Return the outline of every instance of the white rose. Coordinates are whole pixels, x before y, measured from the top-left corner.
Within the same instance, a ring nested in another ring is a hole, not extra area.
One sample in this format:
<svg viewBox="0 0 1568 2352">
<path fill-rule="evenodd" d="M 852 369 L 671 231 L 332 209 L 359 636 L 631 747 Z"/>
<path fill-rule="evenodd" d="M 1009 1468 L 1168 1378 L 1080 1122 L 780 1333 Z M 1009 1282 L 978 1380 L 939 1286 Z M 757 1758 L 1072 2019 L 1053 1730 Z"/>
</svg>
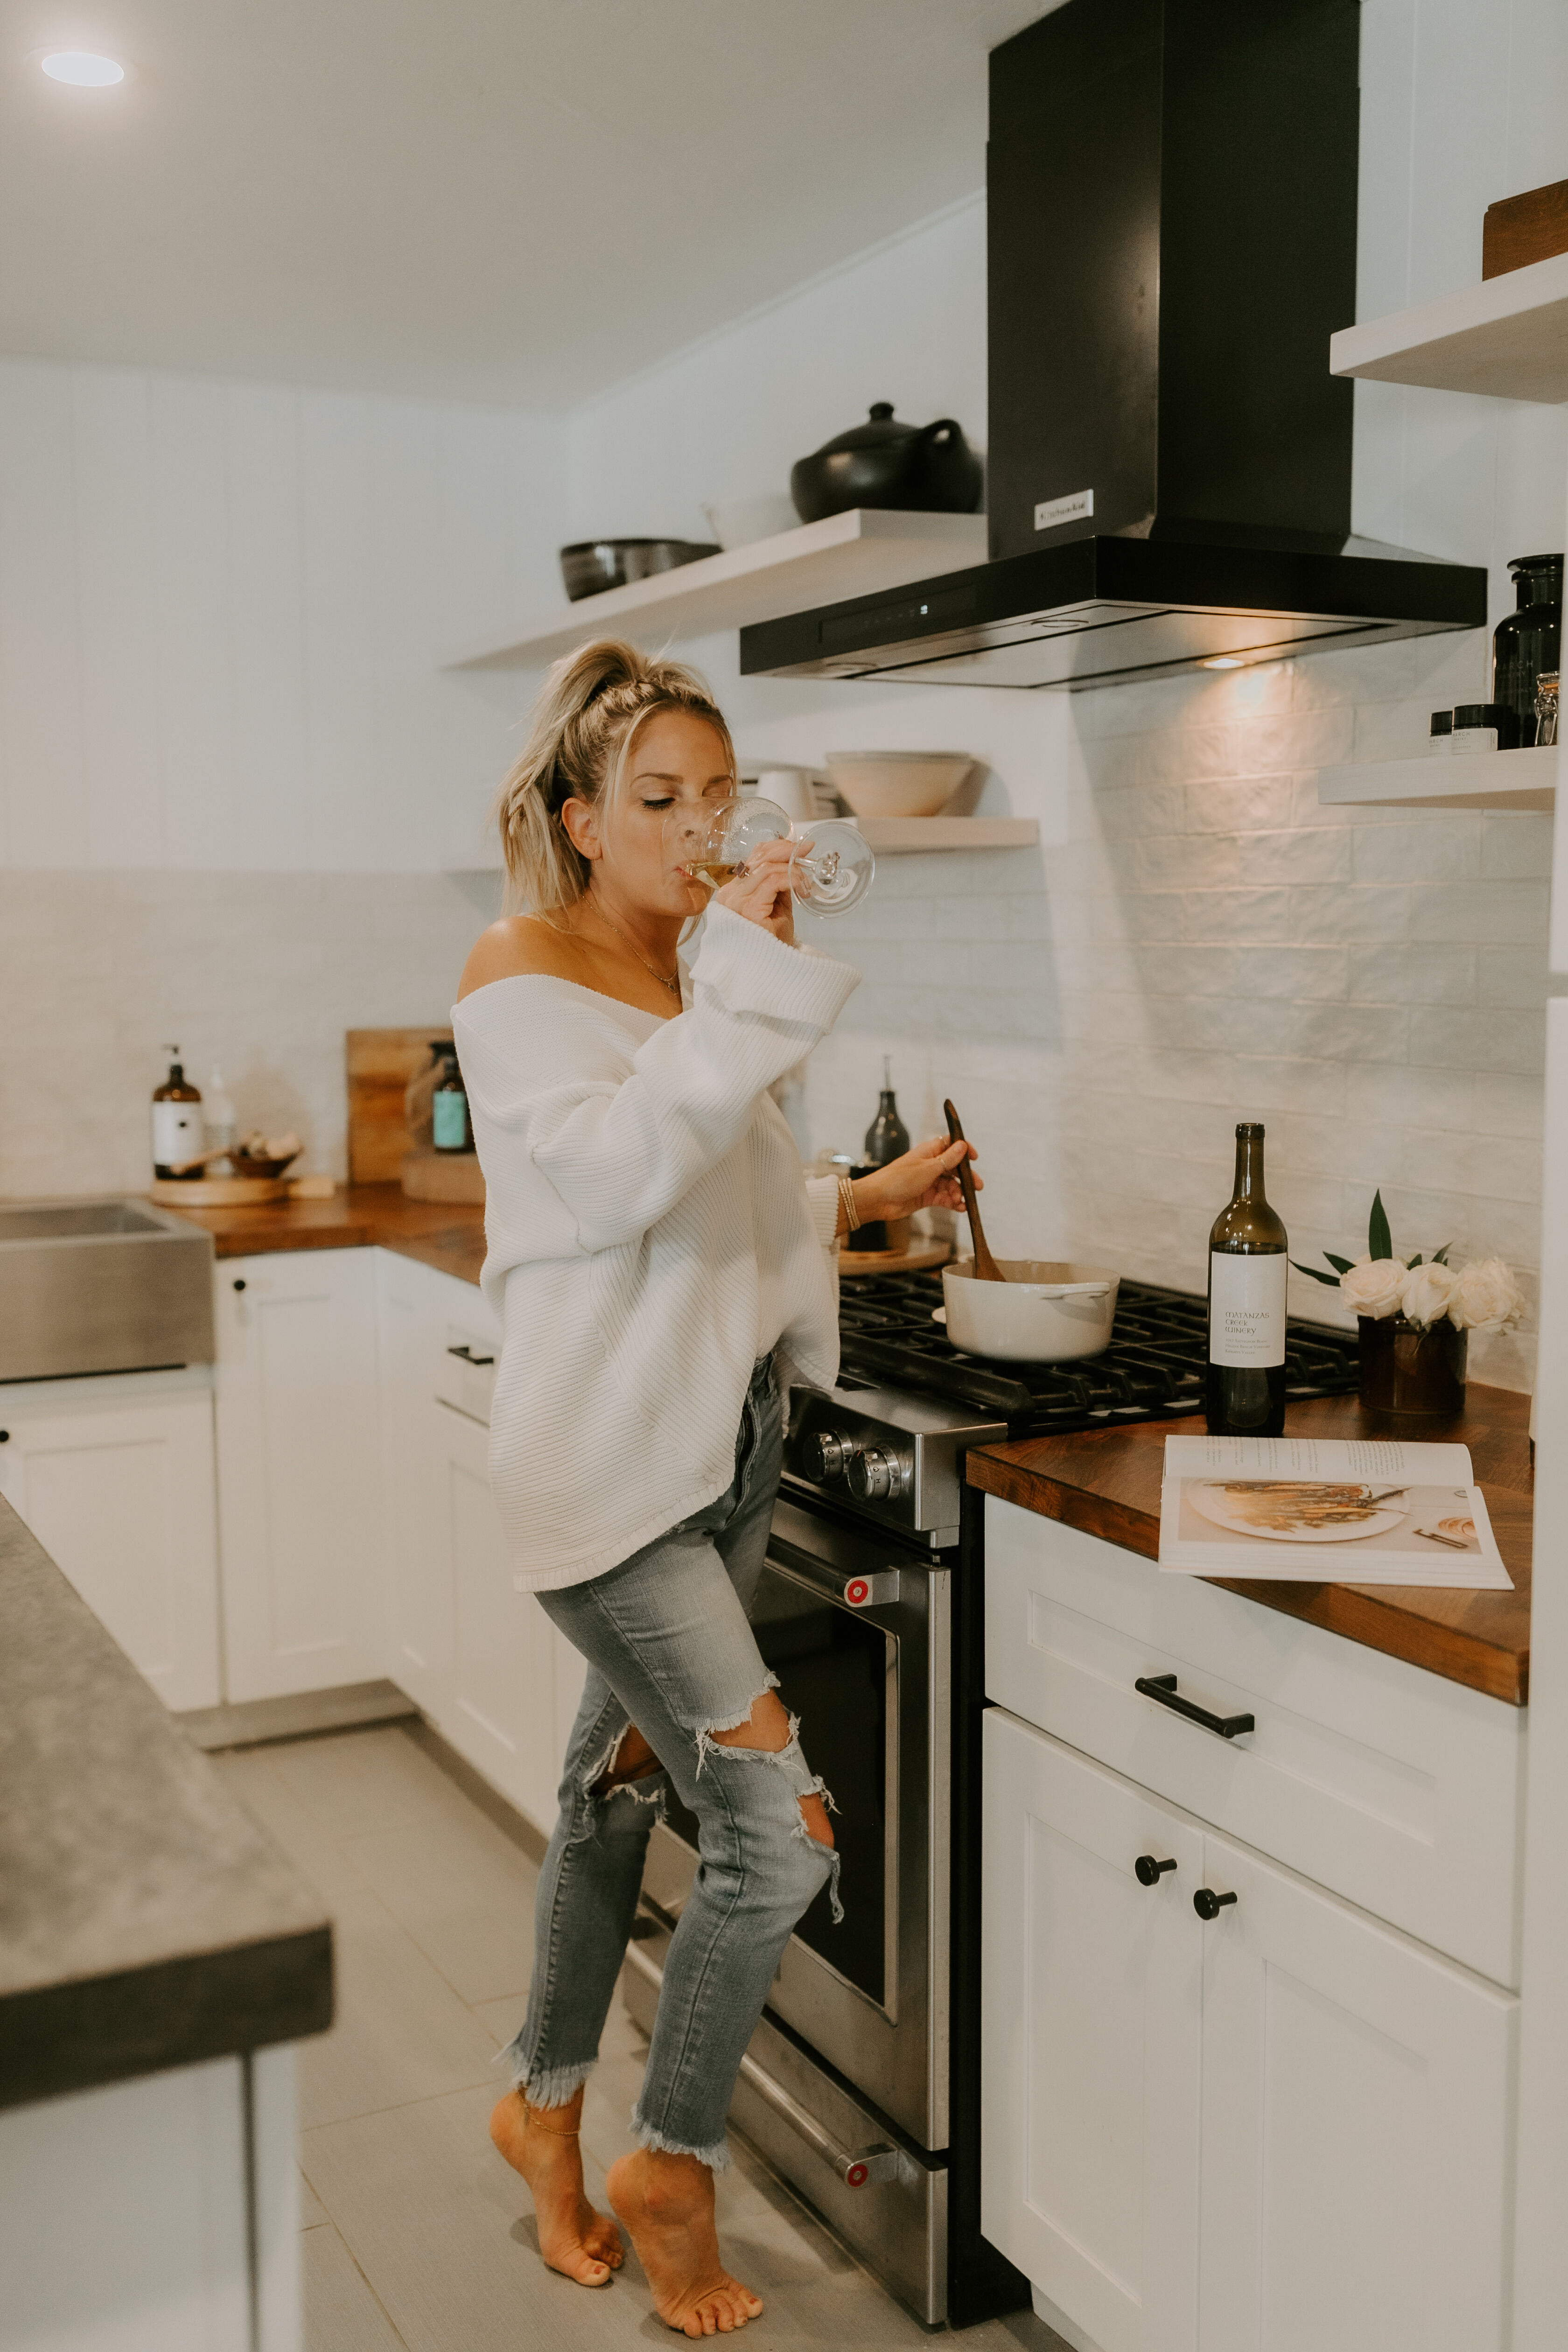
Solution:
<svg viewBox="0 0 1568 2352">
<path fill-rule="evenodd" d="M 1459 1328 L 1498 1329 L 1524 1314 L 1525 1299 L 1505 1260 L 1495 1258 L 1471 1263 L 1458 1274 L 1455 1297 L 1449 1310 L 1451 1318 Z"/>
<path fill-rule="evenodd" d="M 1458 1276 L 1446 1265 L 1430 1261 L 1408 1270 L 1401 1285 L 1399 1300 L 1402 1315 L 1421 1327 L 1429 1327 L 1447 1316 L 1458 1286 Z"/>
<path fill-rule="evenodd" d="M 1394 1257 L 1378 1260 L 1364 1257 L 1341 1276 L 1340 1286 L 1346 1304 L 1359 1316 L 1382 1318 L 1394 1314 L 1399 1308 L 1401 1289 L 1406 1270 L 1404 1260 Z"/>
</svg>

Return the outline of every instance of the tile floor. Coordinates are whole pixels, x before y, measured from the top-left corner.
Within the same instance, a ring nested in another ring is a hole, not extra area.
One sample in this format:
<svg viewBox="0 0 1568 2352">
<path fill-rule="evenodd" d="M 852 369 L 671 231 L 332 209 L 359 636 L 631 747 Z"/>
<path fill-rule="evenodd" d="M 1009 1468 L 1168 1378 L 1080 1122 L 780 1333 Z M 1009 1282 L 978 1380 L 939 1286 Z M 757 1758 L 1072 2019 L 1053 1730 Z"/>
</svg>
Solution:
<svg viewBox="0 0 1568 2352">
<path fill-rule="evenodd" d="M 529 1978 L 534 1864 L 400 1726 L 221 1754 L 217 1769 L 328 1903 L 336 1925 L 340 2013 L 332 2032 L 300 2050 L 301 2192 L 308 2352 L 595 2352 L 673 2341 L 658 2321 L 634 2256 L 608 2290 L 589 2293 L 542 2270 L 527 2189 L 489 2147 L 485 2121 L 500 2084 L 494 2055 L 521 2022 Z M 768 2311 L 747 2335 L 759 2352 L 859 2352 L 926 2344 L 931 2338 L 759 2162 L 737 2144 L 735 2169 L 720 2181 L 721 2230 L 732 2265 L 766 2297 Z M 616 2002 L 584 2106 L 584 2146 L 590 2195 L 602 2199 L 604 2168 L 631 2143 L 626 2124 L 638 2084 L 645 2044 Z M 1067 2352 L 1058 2337 L 1026 2313 L 965 2332 L 967 2352 Z"/>
</svg>

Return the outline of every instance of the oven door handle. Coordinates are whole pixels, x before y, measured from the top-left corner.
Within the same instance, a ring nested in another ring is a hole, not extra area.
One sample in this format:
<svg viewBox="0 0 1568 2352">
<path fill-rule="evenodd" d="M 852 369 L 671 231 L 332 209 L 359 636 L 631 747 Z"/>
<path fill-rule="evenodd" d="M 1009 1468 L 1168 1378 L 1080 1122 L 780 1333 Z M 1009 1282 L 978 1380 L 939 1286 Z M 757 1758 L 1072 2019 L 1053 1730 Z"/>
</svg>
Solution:
<svg viewBox="0 0 1568 2352">
<path fill-rule="evenodd" d="M 843 2183 L 852 2189 L 899 2177 L 899 2153 L 889 2143 L 876 2143 L 855 2152 L 842 2148 L 822 2125 L 747 2053 L 741 2057 L 740 2075 L 763 2104 L 825 2162 Z"/>
<path fill-rule="evenodd" d="M 847 1571 L 775 1538 L 767 1553 L 769 1565 L 844 1606 L 858 1610 L 893 1604 L 904 1597 L 901 1570 L 893 1565 L 875 1570 Z"/>
</svg>

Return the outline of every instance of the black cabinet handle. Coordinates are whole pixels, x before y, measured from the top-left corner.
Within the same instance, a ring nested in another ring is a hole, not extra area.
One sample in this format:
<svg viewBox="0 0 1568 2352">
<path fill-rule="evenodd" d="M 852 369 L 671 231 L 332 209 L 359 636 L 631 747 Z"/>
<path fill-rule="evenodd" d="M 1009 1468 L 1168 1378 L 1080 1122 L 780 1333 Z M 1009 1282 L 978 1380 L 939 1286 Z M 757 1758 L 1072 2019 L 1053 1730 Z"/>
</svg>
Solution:
<svg viewBox="0 0 1568 2352">
<path fill-rule="evenodd" d="M 1222 1717 L 1180 1696 L 1177 1692 L 1177 1676 L 1173 1673 L 1159 1675 L 1141 1677 L 1135 1681 L 1134 1689 L 1182 1717 L 1223 1738 L 1231 1738 L 1240 1734 L 1252 1732 L 1256 1727 L 1254 1717 L 1250 1712 Z"/>
<path fill-rule="evenodd" d="M 1194 1895 L 1194 1907 L 1199 1917 L 1206 1921 L 1215 1919 L 1224 1906 L 1237 1905 L 1238 1898 L 1235 1892 L 1217 1894 L 1206 1887 L 1200 1887 Z"/>
<path fill-rule="evenodd" d="M 494 1355 L 476 1355 L 468 1344 L 447 1347 L 447 1353 L 476 1368 L 489 1367 L 495 1362 Z"/>
<path fill-rule="evenodd" d="M 1173 1859 L 1162 1860 L 1147 1853 L 1137 1857 L 1133 1867 L 1140 1884 L 1147 1887 L 1157 1886 L 1163 1873 L 1176 1871 L 1178 1864 Z"/>
<path fill-rule="evenodd" d="M 10 1434 L 9 1430 L 0 1429 L 0 1444 L 9 1443 Z"/>
<path fill-rule="evenodd" d="M 245 1278 L 235 1278 L 232 1285 L 233 1290 L 237 1293 L 244 1292 L 247 1286 Z"/>
</svg>

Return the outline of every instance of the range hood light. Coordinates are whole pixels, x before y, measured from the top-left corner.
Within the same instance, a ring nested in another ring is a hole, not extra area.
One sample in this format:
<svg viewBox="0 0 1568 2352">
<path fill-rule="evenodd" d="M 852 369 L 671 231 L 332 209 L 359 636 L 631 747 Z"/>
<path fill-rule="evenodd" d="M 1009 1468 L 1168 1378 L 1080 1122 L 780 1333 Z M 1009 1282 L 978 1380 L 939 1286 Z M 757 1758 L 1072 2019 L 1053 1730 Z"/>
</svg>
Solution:
<svg viewBox="0 0 1568 2352">
<path fill-rule="evenodd" d="M 1217 656 L 1205 658 L 1199 665 L 1206 669 L 1218 670 L 1226 670 L 1238 668 L 1244 665 L 1239 657 L 1232 656 Z"/>
</svg>

